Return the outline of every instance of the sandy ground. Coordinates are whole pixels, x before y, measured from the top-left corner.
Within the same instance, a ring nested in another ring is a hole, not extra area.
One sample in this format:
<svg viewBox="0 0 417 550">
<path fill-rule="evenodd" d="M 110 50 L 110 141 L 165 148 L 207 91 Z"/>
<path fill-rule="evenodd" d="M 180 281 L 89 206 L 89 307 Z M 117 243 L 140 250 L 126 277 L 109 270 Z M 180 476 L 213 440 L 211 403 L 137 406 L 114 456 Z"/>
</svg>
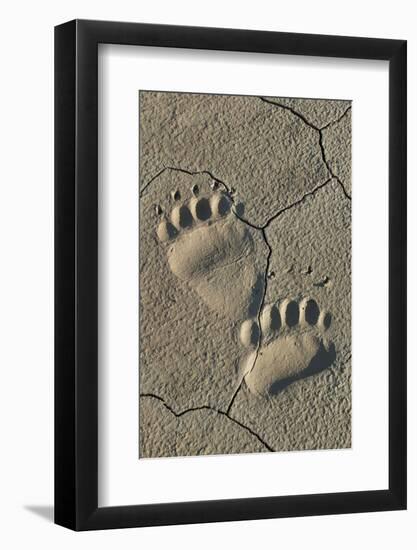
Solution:
<svg viewBox="0 0 417 550">
<path fill-rule="evenodd" d="M 351 103 L 344 101 L 140 92 L 140 457 L 152 457 L 314 449 L 346 448 L 351 446 L 351 183 Z"/>
</svg>

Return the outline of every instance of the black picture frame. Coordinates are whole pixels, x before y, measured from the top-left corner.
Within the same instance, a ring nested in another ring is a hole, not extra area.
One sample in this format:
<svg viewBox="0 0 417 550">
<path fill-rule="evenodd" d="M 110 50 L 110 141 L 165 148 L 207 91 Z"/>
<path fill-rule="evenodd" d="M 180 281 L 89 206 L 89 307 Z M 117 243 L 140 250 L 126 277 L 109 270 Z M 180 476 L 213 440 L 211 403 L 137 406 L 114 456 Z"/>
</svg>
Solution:
<svg viewBox="0 0 417 550">
<path fill-rule="evenodd" d="M 55 523 L 76 530 L 85 530 L 332 514 L 406 509 L 406 41 L 304 34 L 79 20 L 74 20 L 55 27 Z M 381 60 L 389 60 L 389 488 L 385 490 L 237 499 L 110 507 L 98 507 L 98 314 L 98 45 L 105 43 L 199 49 Z"/>
</svg>

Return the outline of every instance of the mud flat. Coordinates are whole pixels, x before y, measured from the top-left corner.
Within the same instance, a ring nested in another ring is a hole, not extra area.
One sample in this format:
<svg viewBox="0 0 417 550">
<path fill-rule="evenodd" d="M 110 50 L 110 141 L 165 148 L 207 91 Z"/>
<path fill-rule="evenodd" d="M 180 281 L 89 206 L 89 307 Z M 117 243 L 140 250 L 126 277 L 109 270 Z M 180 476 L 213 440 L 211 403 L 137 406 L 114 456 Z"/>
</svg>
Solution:
<svg viewBox="0 0 417 550">
<path fill-rule="evenodd" d="M 346 448 L 351 446 L 351 271 L 350 102 L 344 101 L 140 92 L 140 457 L 176 456 L 316 449 Z"/>
</svg>

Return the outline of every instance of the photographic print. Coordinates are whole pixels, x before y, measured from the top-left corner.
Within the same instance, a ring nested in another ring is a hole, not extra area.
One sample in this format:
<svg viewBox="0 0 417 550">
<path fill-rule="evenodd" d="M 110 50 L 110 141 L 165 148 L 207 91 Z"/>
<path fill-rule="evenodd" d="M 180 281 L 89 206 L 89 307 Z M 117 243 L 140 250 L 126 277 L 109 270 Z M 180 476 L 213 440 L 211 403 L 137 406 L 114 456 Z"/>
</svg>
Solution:
<svg viewBox="0 0 417 550">
<path fill-rule="evenodd" d="M 351 448 L 351 102 L 347 100 L 264 97 L 159 91 L 139 91 L 139 387 L 139 458 L 147 458 Z"/>
</svg>

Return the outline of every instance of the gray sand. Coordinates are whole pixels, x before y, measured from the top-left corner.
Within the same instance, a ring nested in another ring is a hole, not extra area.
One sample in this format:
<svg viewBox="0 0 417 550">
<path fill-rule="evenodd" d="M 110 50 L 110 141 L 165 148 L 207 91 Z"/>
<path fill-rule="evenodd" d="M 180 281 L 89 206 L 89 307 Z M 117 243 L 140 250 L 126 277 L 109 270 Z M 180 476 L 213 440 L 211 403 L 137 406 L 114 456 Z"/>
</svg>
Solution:
<svg viewBox="0 0 417 550">
<path fill-rule="evenodd" d="M 351 347 L 350 328 L 351 306 L 351 111 L 349 101 L 266 98 L 168 93 L 140 92 L 140 457 L 178 456 L 313 449 L 348 448 L 351 444 Z"/>
</svg>

